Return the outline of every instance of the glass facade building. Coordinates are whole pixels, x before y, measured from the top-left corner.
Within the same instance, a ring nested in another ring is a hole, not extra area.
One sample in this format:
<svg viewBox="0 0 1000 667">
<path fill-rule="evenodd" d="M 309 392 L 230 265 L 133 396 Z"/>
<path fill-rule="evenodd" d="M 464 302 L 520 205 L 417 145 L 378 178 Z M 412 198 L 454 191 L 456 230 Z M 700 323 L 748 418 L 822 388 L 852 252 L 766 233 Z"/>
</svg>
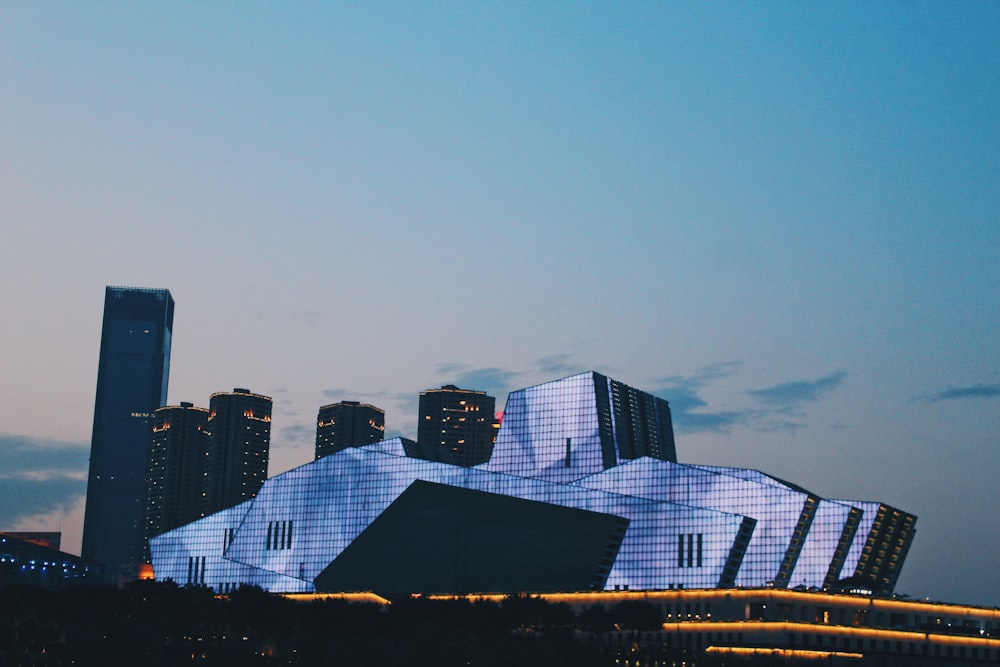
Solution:
<svg viewBox="0 0 1000 667">
<path fill-rule="evenodd" d="M 268 480 L 254 499 L 154 538 L 151 543 L 156 578 L 207 585 L 222 593 L 247 583 L 282 592 L 371 591 L 388 597 L 418 593 L 669 590 L 742 586 L 819 587 L 854 576 L 892 539 L 912 540 L 912 515 L 900 514 L 899 526 L 909 520 L 909 533 L 891 527 L 891 513 L 866 525 L 862 518 L 874 509 L 866 504 L 827 500 L 758 471 L 677 464 L 668 403 L 593 372 L 511 392 L 491 460 L 476 466 L 462 466 L 428 455 L 437 445 L 397 438 L 341 451 Z"/>
<path fill-rule="evenodd" d="M 512 392 L 508 398 L 494 453 L 488 464 L 490 470 L 555 481 L 570 481 L 611 468 L 625 461 L 646 456 L 668 461 L 677 461 L 670 412 L 667 402 L 594 372 L 589 372 Z"/>
<path fill-rule="evenodd" d="M 168 290 L 110 286 L 106 288 L 81 555 L 85 560 L 101 563 L 108 578 L 115 578 L 120 568 L 133 566 L 141 562 L 145 537 L 146 476 L 153 411 L 166 403 L 174 302 Z"/>
</svg>

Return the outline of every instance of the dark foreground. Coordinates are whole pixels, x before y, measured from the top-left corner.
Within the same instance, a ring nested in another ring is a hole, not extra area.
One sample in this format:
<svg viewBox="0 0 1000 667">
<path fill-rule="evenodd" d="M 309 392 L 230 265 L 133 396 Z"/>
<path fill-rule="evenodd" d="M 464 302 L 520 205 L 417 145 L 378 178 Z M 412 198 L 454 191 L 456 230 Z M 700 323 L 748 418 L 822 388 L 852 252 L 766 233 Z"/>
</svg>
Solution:
<svg viewBox="0 0 1000 667">
<path fill-rule="evenodd" d="M 126 589 L 94 586 L 54 592 L 31 587 L 9 587 L 0 592 L 0 665 L 80 665 L 160 667 L 187 664 L 214 665 L 330 665 L 395 667 L 405 665 L 466 666 L 515 666 L 578 667 L 618 665 L 680 665 L 685 656 L 669 656 L 605 648 L 601 634 L 615 628 L 656 629 L 661 621 L 653 605 L 624 602 L 611 608 L 593 607 L 577 615 L 566 604 L 551 604 L 534 598 L 510 597 L 498 603 L 415 599 L 399 600 L 388 606 L 332 600 L 297 602 L 253 588 L 242 588 L 227 598 L 218 598 L 207 588 L 181 588 L 170 583 L 139 582 Z M 722 664 L 700 659 L 698 666 Z"/>
</svg>

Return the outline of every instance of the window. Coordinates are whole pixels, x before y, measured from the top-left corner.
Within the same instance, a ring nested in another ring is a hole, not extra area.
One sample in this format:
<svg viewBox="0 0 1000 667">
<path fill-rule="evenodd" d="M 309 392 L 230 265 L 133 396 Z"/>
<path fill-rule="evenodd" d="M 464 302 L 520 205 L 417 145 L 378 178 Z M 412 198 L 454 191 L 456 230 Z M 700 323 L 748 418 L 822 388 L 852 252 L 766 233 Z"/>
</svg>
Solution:
<svg viewBox="0 0 1000 667">
<path fill-rule="evenodd" d="M 681 568 L 686 567 L 703 567 L 703 534 L 678 534 L 677 553 L 677 567 Z"/>
<path fill-rule="evenodd" d="M 268 522 L 267 537 L 266 536 L 265 550 L 281 550 L 292 549 L 293 522 L 290 520 L 284 520 L 282 521 L 272 521 Z"/>
</svg>

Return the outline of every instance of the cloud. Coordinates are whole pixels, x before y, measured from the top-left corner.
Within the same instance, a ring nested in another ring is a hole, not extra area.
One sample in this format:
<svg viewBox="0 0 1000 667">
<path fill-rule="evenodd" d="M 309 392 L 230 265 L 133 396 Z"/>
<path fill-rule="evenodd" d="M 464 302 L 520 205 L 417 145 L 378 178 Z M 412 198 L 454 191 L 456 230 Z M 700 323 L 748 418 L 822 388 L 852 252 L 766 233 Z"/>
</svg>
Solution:
<svg viewBox="0 0 1000 667">
<path fill-rule="evenodd" d="M 384 399 L 386 403 L 394 406 L 403 412 L 414 415 L 414 425 L 416 422 L 416 416 L 419 404 L 419 392 L 408 393 L 402 392 L 386 392 L 381 395 Z"/>
<path fill-rule="evenodd" d="M 563 377 L 568 376 L 577 372 L 583 372 L 576 363 L 570 363 L 572 355 L 565 353 L 544 356 L 536 362 L 537 367 L 540 372 L 546 375 Z"/>
<path fill-rule="evenodd" d="M 39 440 L 18 435 L 0 434 L 0 521 L 5 526 L 14 526 L 22 518 L 51 512 L 56 510 L 69 511 L 86 492 L 89 448 L 86 444 Z"/>
<path fill-rule="evenodd" d="M 794 409 L 802 403 L 815 402 L 840 385 L 846 376 L 845 372 L 839 371 L 815 380 L 797 380 L 743 393 L 753 397 L 758 405 L 735 410 L 712 410 L 700 392 L 709 385 L 732 376 L 737 372 L 741 362 L 730 361 L 712 364 L 701 369 L 692 376 L 668 376 L 657 381 L 664 388 L 653 393 L 669 401 L 676 431 L 684 433 L 691 433 L 711 431 L 726 432 L 734 426 L 743 426 L 762 432 L 794 431 L 806 425 L 791 418 L 800 416 Z"/>
<path fill-rule="evenodd" d="M 56 441 L 45 441 L 18 435 L 0 434 L 0 478 L 18 477 L 28 473 L 47 472 L 53 474 L 81 474 L 85 476 L 88 468 L 89 446 L 82 443 L 72 443 Z"/>
<path fill-rule="evenodd" d="M 971 399 L 994 398 L 1000 397 L 1000 384 L 987 385 L 981 384 L 977 384 L 971 386 L 946 389 L 926 397 L 926 400 L 934 402 Z"/>
<path fill-rule="evenodd" d="M 437 365 L 436 372 L 438 375 L 447 376 L 464 370 L 470 367 L 466 364 L 454 362 L 449 363 L 440 363 Z"/>
<path fill-rule="evenodd" d="M 766 405 L 785 408 L 806 402 L 816 402 L 823 396 L 839 386 L 847 374 L 843 371 L 839 371 L 815 380 L 800 380 L 787 382 L 762 389 L 752 390 L 745 392 Z"/>
<path fill-rule="evenodd" d="M 340 388 L 334 388 L 330 389 L 325 389 L 321 392 L 324 397 L 332 402 L 338 402 L 346 400 L 352 400 L 348 396 L 353 395 L 348 390 Z"/>
<path fill-rule="evenodd" d="M 437 375 L 447 379 L 446 382 L 458 386 L 463 389 L 468 389 L 485 392 L 490 395 L 500 397 L 508 394 L 520 373 L 495 367 L 487 367 L 477 368 L 455 363 L 438 364 Z"/>
<path fill-rule="evenodd" d="M 735 374 L 740 362 L 718 362 L 720 363 L 711 364 L 700 369 L 693 375 L 689 376 L 679 376 L 677 375 L 667 376 L 654 381 L 656 383 L 676 387 L 680 387 L 690 389 L 696 389 L 705 386 L 709 380 L 725 377 Z"/>
<path fill-rule="evenodd" d="M 669 376 L 656 381 L 664 388 L 654 393 L 670 402 L 672 418 L 677 432 L 692 433 L 710 431 L 727 431 L 730 427 L 747 422 L 749 413 L 736 411 L 702 411 L 709 406 L 698 391 L 710 383 L 734 375 L 741 362 L 732 361 L 712 364 L 702 368 L 692 376 Z"/>
<path fill-rule="evenodd" d="M 678 416 L 676 412 L 672 413 L 677 430 L 686 433 L 713 431 L 727 432 L 729 428 L 747 421 L 747 413 L 729 411 L 731 412 L 698 413 L 686 412 Z"/>
<path fill-rule="evenodd" d="M 287 426 L 281 429 L 280 432 L 283 439 L 294 444 L 311 444 L 315 442 L 316 433 L 315 429 L 301 424 L 294 424 L 296 425 Z"/>
<path fill-rule="evenodd" d="M 40 480 L 24 478 L 0 478 L 0 525 L 9 529 L 17 524 L 22 518 L 50 513 L 57 510 L 67 512 L 85 495 L 87 483 L 85 479 L 62 476 Z"/>
<path fill-rule="evenodd" d="M 729 361 L 727 362 L 719 362 L 703 367 L 695 377 L 702 382 L 721 379 L 735 375 L 741 364 L 739 361 Z"/>
</svg>

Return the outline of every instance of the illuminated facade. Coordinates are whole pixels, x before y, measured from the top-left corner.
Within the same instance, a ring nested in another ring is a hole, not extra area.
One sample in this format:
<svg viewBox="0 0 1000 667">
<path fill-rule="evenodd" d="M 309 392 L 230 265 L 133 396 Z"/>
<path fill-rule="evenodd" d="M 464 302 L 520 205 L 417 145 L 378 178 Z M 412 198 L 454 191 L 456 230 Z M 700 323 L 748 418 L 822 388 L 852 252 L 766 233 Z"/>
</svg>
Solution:
<svg viewBox="0 0 1000 667">
<path fill-rule="evenodd" d="M 208 585 L 223 593 L 245 582 L 278 592 L 371 591 L 389 596 L 413 593 L 602 590 L 669 590 L 759 586 L 832 588 L 851 578 L 876 592 L 891 592 L 912 536 L 915 517 L 881 504 L 827 500 L 757 471 L 677 464 L 668 404 L 597 373 L 587 373 L 510 393 L 492 459 L 478 466 L 460 466 L 428 455 L 440 446 L 397 438 L 339 452 L 268 480 L 255 498 L 151 540 L 156 578 Z"/>
<path fill-rule="evenodd" d="M 558 482 L 571 482 L 616 466 L 623 462 L 642 457 L 651 457 L 666 461 L 677 461 L 668 402 L 592 371 L 582 374 L 512 392 L 508 398 L 494 453 L 488 465 L 490 470 Z"/>
<path fill-rule="evenodd" d="M 237 388 L 230 392 L 219 392 L 211 395 L 207 422 L 208 440 L 202 506 L 202 514 L 207 515 L 242 502 L 255 496 L 266 479 L 269 454 L 272 401 L 270 397 L 252 393 L 249 389 Z"/>
<path fill-rule="evenodd" d="M 166 402 L 174 302 L 168 290 L 110 286 L 106 288 L 82 545 L 82 558 L 103 564 L 108 577 L 114 579 L 120 569 L 138 564 L 142 557 L 145 533 L 146 479 L 152 414 Z"/>
<path fill-rule="evenodd" d="M 438 389 L 420 392 L 419 405 L 418 442 L 427 446 L 434 446 L 449 454 L 456 465 L 471 466 L 489 461 L 494 445 L 494 433 L 493 422 L 495 398 L 480 391 L 465 390 L 453 385 L 446 385 Z"/>
<path fill-rule="evenodd" d="M 383 410 L 374 406 L 353 401 L 343 401 L 320 407 L 318 412 L 315 451 L 315 458 L 318 459 L 346 448 L 366 445 L 381 441 L 384 436 L 385 415 Z"/>
</svg>

